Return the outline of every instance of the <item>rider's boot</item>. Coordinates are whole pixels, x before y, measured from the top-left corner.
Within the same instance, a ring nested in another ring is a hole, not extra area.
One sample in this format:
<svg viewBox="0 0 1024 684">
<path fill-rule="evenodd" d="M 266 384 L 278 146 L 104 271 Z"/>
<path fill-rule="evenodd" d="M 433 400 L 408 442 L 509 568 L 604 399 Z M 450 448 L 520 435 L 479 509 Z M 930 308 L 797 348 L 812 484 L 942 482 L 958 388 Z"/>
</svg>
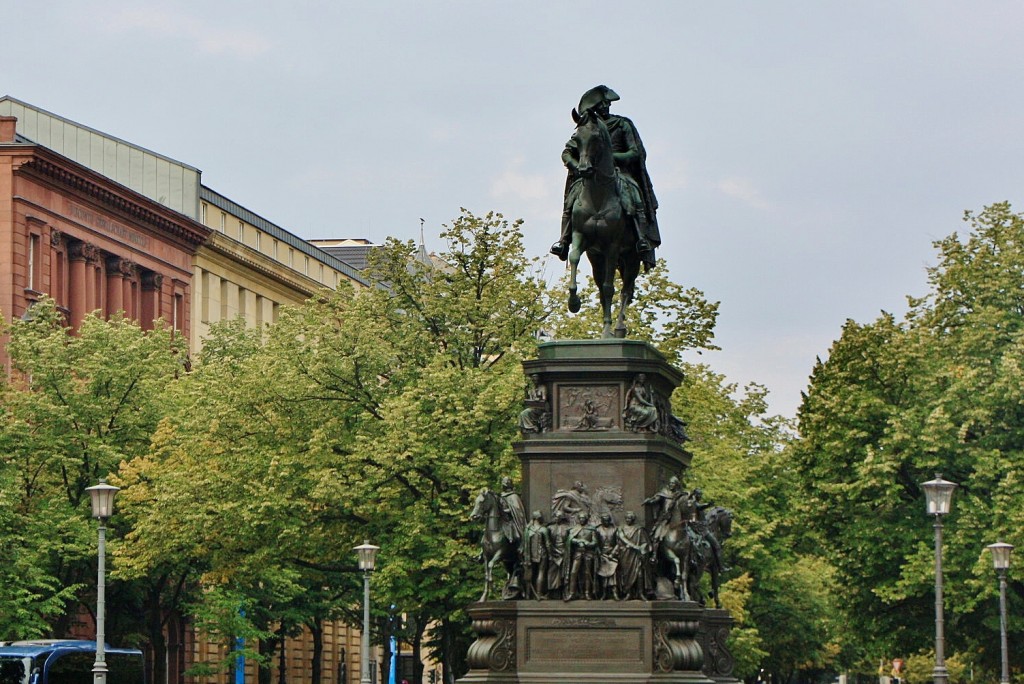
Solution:
<svg viewBox="0 0 1024 684">
<path fill-rule="evenodd" d="M 636 249 L 639 254 L 653 250 L 652 246 L 645 236 L 647 222 L 645 217 L 641 214 L 638 214 L 635 218 L 634 224 L 636 228 L 638 241 L 637 239 Z"/>
<path fill-rule="evenodd" d="M 571 242 L 571 213 L 568 211 L 564 211 L 562 217 L 560 239 L 552 245 L 550 249 L 551 253 L 559 257 L 560 260 L 564 261 L 568 258 L 569 246 Z"/>
</svg>

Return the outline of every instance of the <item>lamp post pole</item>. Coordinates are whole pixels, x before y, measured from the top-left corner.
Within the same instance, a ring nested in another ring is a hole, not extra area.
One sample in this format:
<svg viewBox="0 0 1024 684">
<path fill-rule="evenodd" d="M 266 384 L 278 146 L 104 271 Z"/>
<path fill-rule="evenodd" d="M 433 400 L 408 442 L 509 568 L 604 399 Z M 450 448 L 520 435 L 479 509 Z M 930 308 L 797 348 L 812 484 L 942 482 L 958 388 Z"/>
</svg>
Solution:
<svg viewBox="0 0 1024 684">
<path fill-rule="evenodd" d="M 935 532 L 935 637 L 935 666 L 933 672 L 933 684 L 946 684 L 948 680 L 948 673 L 944 659 L 944 647 L 945 643 L 944 630 L 944 611 L 943 588 L 942 559 L 942 516 L 936 513 L 934 526 Z"/>
<path fill-rule="evenodd" d="M 935 533 L 935 665 L 933 671 L 933 684 L 948 684 L 948 673 L 944 659 L 944 620 L 942 558 L 942 517 L 950 512 L 952 494 L 957 485 L 942 479 L 941 474 L 936 474 L 936 479 L 921 484 L 926 496 L 927 512 L 935 517 L 934 529 Z"/>
<path fill-rule="evenodd" d="M 112 514 L 114 497 L 119 488 L 108 484 L 101 478 L 99 484 L 85 489 L 90 493 L 93 515 L 99 520 L 98 531 L 97 611 L 96 616 L 96 657 L 93 669 L 93 684 L 106 684 L 108 671 L 105 660 L 105 557 L 106 521 Z"/>
<path fill-rule="evenodd" d="M 1009 684 L 1008 644 L 1007 633 L 1006 591 L 1007 587 L 1007 573 L 1006 569 L 999 570 L 1000 596 L 1000 622 L 1001 644 L 1001 684 Z"/>
<path fill-rule="evenodd" d="M 987 547 L 992 553 L 994 565 L 999 579 L 1000 593 L 1000 626 L 1001 648 L 1001 675 L 1000 684 L 1010 684 L 1009 671 L 1007 625 L 1006 591 L 1007 587 L 1007 573 L 1010 563 L 1010 553 L 1014 547 L 1001 541 Z"/>
<path fill-rule="evenodd" d="M 369 583 L 370 575 L 375 566 L 375 558 L 379 547 L 371 545 L 367 540 L 362 545 L 355 547 L 359 559 L 358 566 L 363 572 L 364 578 L 363 619 L 363 627 L 361 643 L 361 675 L 360 684 L 371 684 L 370 657 L 370 594 Z"/>
</svg>

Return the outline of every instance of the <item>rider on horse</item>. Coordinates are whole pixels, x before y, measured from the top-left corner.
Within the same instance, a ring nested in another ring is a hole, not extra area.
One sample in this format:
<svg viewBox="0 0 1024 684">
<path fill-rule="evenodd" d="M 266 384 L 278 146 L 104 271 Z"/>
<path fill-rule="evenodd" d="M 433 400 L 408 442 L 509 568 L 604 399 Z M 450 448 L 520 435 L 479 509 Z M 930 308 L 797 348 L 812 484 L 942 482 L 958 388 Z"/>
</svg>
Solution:
<svg viewBox="0 0 1024 684">
<path fill-rule="evenodd" d="M 711 561 L 719 572 L 726 572 L 730 569 L 724 565 L 720 540 L 716 536 L 710 529 L 705 514 L 705 510 L 714 506 L 714 503 L 706 503 L 702 501 L 703 492 L 699 487 L 693 490 L 691 496 L 694 502 L 693 520 L 691 525 L 700 538 L 707 542 L 711 551 Z"/>
<path fill-rule="evenodd" d="M 499 502 L 502 521 L 501 528 L 503 534 L 509 543 L 516 545 L 520 543 L 526 523 L 525 507 L 519 494 L 514 491 L 511 478 L 504 476 L 501 481 L 502 491 Z"/>
<path fill-rule="evenodd" d="M 654 250 L 661 242 L 656 215 L 658 205 L 646 167 L 646 153 L 635 126 L 628 118 L 609 114 L 610 103 L 621 98 L 607 86 L 601 85 L 587 91 L 581 98 L 578 109 L 580 116 L 591 110 L 603 120 L 611 137 L 614 158 L 620 181 L 620 197 L 625 213 L 631 220 L 638 239 L 636 248 L 647 268 L 655 264 Z M 563 260 L 567 259 L 571 240 L 571 220 L 572 208 L 579 194 L 582 180 L 577 167 L 579 155 L 575 134 L 566 145 L 561 158 L 568 169 L 560 238 L 549 250 Z"/>
<path fill-rule="evenodd" d="M 648 498 L 642 503 L 646 506 L 656 506 L 654 513 L 654 524 L 651 535 L 656 548 L 666 535 L 673 518 L 679 500 L 688 494 L 681 488 L 681 484 L 677 476 L 672 476 L 664 487 L 654 495 Z"/>
</svg>

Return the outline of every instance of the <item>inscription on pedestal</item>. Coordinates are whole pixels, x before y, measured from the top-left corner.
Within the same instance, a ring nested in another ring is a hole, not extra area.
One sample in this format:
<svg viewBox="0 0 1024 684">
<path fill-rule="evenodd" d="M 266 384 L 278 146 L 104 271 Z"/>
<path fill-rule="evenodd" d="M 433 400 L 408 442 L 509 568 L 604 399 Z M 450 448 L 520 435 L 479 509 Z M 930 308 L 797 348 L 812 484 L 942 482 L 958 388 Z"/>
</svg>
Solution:
<svg viewBox="0 0 1024 684">
<path fill-rule="evenodd" d="M 644 656 L 643 628 L 605 628 L 600 630 L 600 638 L 595 640 L 595 632 L 586 628 L 554 627 L 532 627 L 527 630 L 525 656 L 527 664 L 560 662 L 568 671 L 573 669 L 573 662 L 627 663 L 631 664 L 642 663 Z"/>
</svg>

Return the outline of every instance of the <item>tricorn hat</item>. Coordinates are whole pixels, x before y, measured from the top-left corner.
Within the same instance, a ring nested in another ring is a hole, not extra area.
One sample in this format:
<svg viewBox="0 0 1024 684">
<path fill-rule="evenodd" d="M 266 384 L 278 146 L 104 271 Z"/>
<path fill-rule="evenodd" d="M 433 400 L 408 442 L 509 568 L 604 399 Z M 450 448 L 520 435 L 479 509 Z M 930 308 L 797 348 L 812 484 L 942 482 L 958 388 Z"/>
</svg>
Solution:
<svg viewBox="0 0 1024 684">
<path fill-rule="evenodd" d="M 579 103 L 578 110 L 581 114 L 605 101 L 612 102 L 621 99 L 613 90 L 604 85 L 599 85 L 589 90 L 583 94 Z"/>
</svg>

